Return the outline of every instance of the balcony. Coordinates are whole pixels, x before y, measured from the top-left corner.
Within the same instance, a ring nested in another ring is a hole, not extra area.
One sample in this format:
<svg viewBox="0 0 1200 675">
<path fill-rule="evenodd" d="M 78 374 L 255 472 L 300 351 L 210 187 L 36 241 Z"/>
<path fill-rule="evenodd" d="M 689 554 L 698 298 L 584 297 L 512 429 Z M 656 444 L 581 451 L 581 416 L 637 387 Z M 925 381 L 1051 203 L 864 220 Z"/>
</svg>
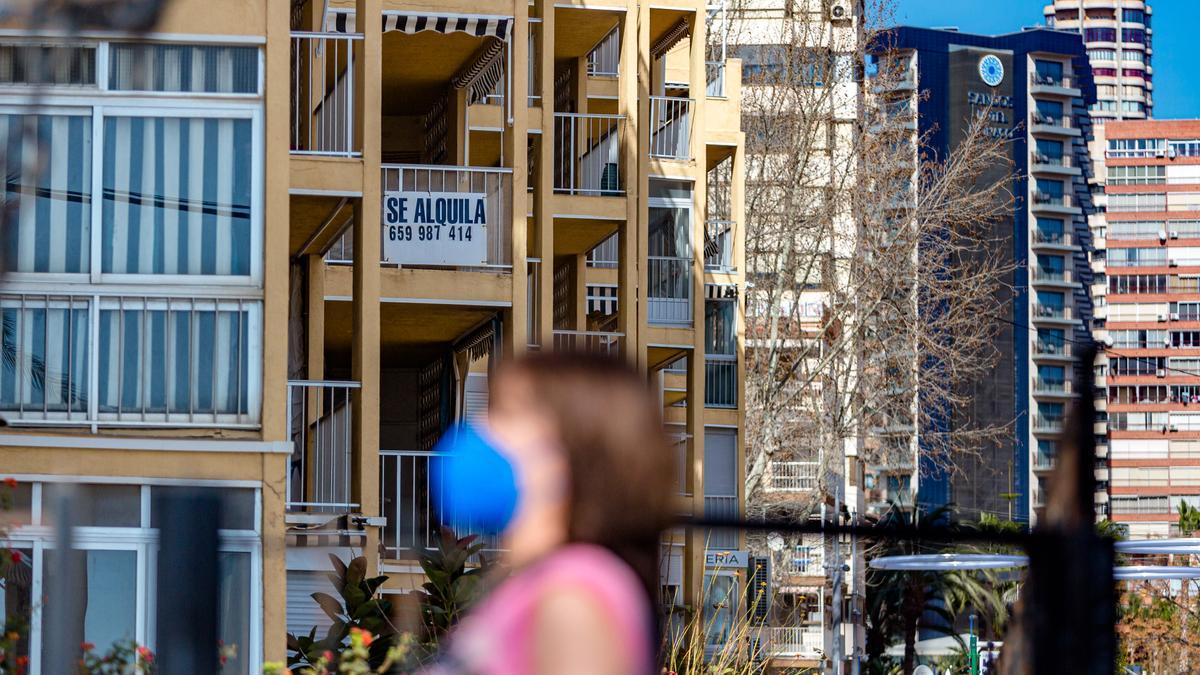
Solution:
<svg viewBox="0 0 1200 675">
<path fill-rule="evenodd" d="M 649 323 L 683 326 L 690 325 L 692 321 L 692 262 L 692 257 L 648 256 L 648 287 L 647 294 Z"/>
<path fill-rule="evenodd" d="M 733 261 L 734 229 L 734 222 L 730 220 L 717 220 L 711 219 L 707 221 L 707 234 L 705 244 L 705 272 L 729 274 L 737 272 Z"/>
<path fill-rule="evenodd" d="M 1034 341 L 1034 352 L 1035 356 L 1043 357 L 1064 358 L 1071 358 L 1072 355 L 1070 345 L 1064 340 L 1039 339 Z"/>
<path fill-rule="evenodd" d="M 435 494 L 431 469 L 439 454 L 431 452 L 380 450 L 380 488 L 381 512 L 388 522 L 381 532 L 381 544 L 386 559 L 411 559 L 424 552 L 437 547 L 442 527 L 448 527 L 459 537 L 478 533 L 478 528 L 466 519 L 455 515 Z M 488 535 L 480 539 L 485 551 L 495 551 L 500 549 L 498 536 Z"/>
<path fill-rule="evenodd" d="M 785 577 L 819 577 L 825 575 L 823 549 L 822 545 L 802 545 L 795 547 L 792 551 L 783 553 L 783 573 Z"/>
<path fill-rule="evenodd" d="M 1053 433 L 1061 433 L 1063 426 L 1063 417 L 1051 417 L 1040 415 L 1034 415 L 1032 419 L 1032 426 L 1035 431 Z"/>
<path fill-rule="evenodd" d="M 1081 93 L 1077 83 L 1068 75 L 1055 76 L 1033 72 L 1030 76 L 1030 95 L 1052 95 L 1068 97 L 1080 97 Z"/>
<path fill-rule="evenodd" d="M 1035 452 L 1033 459 L 1033 470 L 1039 472 L 1052 471 L 1055 465 L 1055 459 L 1052 454 L 1041 452 Z"/>
<path fill-rule="evenodd" d="M 617 77 L 619 73 L 620 55 L 620 30 L 617 26 L 605 36 L 592 50 L 587 56 L 586 69 L 588 76 L 601 77 Z"/>
<path fill-rule="evenodd" d="M 736 355 L 708 354 L 705 360 L 705 406 L 712 408 L 736 408 L 738 401 L 738 365 Z"/>
<path fill-rule="evenodd" d="M 808 492 L 815 491 L 819 486 L 820 463 L 816 461 L 771 461 L 768 465 L 765 478 L 766 492 Z"/>
<path fill-rule="evenodd" d="M 1070 233 L 1035 230 L 1032 237 L 1032 246 L 1036 249 L 1042 249 L 1063 250 L 1073 248 L 1074 246 L 1073 238 Z"/>
<path fill-rule="evenodd" d="M 1072 395 L 1072 391 L 1071 382 L 1064 380 L 1058 380 L 1042 378 L 1035 378 L 1034 388 L 1033 390 L 1035 395 L 1057 396 L 1068 396 Z"/>
<path fill-rule="evenodd" d="M 651 158 L 682 160 L 692 159 L 691 148 L 692 122 L 694 118 L 692 114 L 693 100 L 689 98 L 658 96 L 650 96 L 650 154 Z"/>
<path fill-rule="evenodd" d="M 555 151 L 554 162 L 554 192 L 560 194 L 604 196 L 618 196 L 624 194 L 624 178 L 622 170 L 622 138 L 625 127 L 625 118 L 620 115 L 564 113 L 554 113 L 554 132 Z"/>
<path fill-rule="evenodd" d="M 1053 286 L 1066 286 L 1074 284 L 1073 277 L 1070 270 L 1047 268 L 1036 266 L 1031 269 L 1031 277 L 1034 285 Z"/>
<path fill-rule="evenodd" d="M 252 298 L 156 297 L 94 294 L 4 293 L 0 295 L 0 313 L 4 321 L 4 363 L 0 371 L 0 413 L 11 426 L 95 426 L 257 429 L 262 367 L 251 355 L 261 347 L 261 303 Z"/>
<path fill-rule="evenodd" d="M 556 350 L 563 351 L 586 352 L 614 358 L 620 357 L 624 334 L 616 332 L 564 330 L 553 330 L 554 347 Z"/>
<path fill-rule="evenodd" d="M 1033 152 L 1030 159 L 1030 171 L 1036 173 L 1060 176 L 1079 175 L 1082 171 L 1075 166 L 1072 157 L 1068 155 L 1049 155 L 1038 152 Z"/>
<path fill-rule="evenodd" d="M 737 520 L 739 516 L 738 496 L 734 495 L 706 495 L 704 497 L 704 513 L 705 517 L 714 519 Z M 739 545 L 739 534 L 737 530 L 727 528 L 708 530 L 706 548 L 710 550 L 725 550 L 736 549 Z"/>
<path fill-rule="evenodd" d="M 766 652 L 770 658 L 820 659 L 823 657 L 824 643 L 824 632 L 820 626 L 807 626 L 803 627 L 767 627 L 767 645 Z"/>
<path fill-rule="evenodd" d="M 1068 115 L 1053 115 L 1041 112 L 1035 109 L 1031 115 L 1030 131 L 1035 135 L 1076 136 L 1081 135 L 1081 130 L 1075 127 L 1072 117 Z"/>
<path fill-rule="evenodd" d="M 1048 212 L 1062 214 L 1073 214 L 1077 210 L 1070 195 L 1046 193 L 1038 190 L 1033 190 L 1030 201 L 1033 212 Z"/>
<path fill-rule="evenodd" d="M 355 511 L 359 505 L 350 501 L 352 492 L 352 398 L 360 387 L 359 382 L 293 380 L 287 383 L 287 437 L 293 444 L 286 491 L 286 511 L 316 514 L 335 514 Z"/>
<path fill-rule="evenodd" d="M 355 100 L 354 63 L 356 44 L 362 41 L 362 34 L 325 33 L 292 31 L 291 36 L 292 98 L 291 105 L 291 136 L 290 149 L 293 154 L 351 157 L 361 154 L 360 140 L 355 137 Z"/>
</svg>

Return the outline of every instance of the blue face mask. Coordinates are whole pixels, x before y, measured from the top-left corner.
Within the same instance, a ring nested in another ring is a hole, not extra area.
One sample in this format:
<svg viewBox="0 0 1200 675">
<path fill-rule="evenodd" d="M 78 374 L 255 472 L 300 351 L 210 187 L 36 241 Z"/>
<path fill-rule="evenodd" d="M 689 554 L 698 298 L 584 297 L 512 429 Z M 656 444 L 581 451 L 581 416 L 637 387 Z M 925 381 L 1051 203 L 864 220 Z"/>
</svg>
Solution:
<svg viewBox="0 0 1200 675">
<path fill-rule="evenodd" d="M 518 493 L 514 468 L 509 460 L 487 439 L 470 426 L 464 425 L 447 431 L 434 450 L 442 455 L 432 464 L 434 502 L 443 506 L 441 516 L 442 524 L 452 528 L 457 536 L 465 536 L 468 532 L 492 534 L 502 532 L 511 521 L 517 507 Z"/>
</svg>

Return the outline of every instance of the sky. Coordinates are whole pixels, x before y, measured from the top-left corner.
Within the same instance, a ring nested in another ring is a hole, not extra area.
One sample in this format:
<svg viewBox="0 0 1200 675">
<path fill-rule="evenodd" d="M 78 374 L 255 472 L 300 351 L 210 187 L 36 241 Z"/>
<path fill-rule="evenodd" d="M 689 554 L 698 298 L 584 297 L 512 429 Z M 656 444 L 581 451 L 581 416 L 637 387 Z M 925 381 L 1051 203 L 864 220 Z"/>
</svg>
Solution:
<svg viewBox="0 0 1200 675">
<path fill-rule="evenodd" d="M 1194 81 L 1194 72 L 1196 28 L 1200 23 L 1200 0 L 1152 0 L 1150 4 L 1153 10 L 1152 28 L 1153 32 L 1154 106 L 1153 116 L 1160 119 L 1179 118 L 1200 118 L 1200 88 Z M 1026 26 L 1043 24 L 1044 0 L 896 0 L 896 21 L 901 24 L 928 27 L 955 26 L 966 33 L 1001 34 L 1017 31 Z"/>
</svg>

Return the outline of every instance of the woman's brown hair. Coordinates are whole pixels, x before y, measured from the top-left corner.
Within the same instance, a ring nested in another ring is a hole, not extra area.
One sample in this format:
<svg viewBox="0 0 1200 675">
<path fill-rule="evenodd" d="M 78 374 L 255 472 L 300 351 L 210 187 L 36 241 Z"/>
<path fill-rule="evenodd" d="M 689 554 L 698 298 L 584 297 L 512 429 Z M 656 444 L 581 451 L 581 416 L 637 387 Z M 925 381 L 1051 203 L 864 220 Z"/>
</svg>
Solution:
<svg viewBox="0 0 1200 675">
<path fill-rule="evenodd" d="M 505 377 L 523 378 L 553 420 L 567 457 L 570 489 L 568 535 L 570 542 L 598 544 L 617 554 L 639 574 L 652 603 L 658 599 L 660 542 L 662 531 L 670 525 L 674 495 L 675 459 L 665 435 L 661 416 L 662 402 L 653 396 L 643 377 L 615 360 L 586 355 L 534 354 L 500 368 L 493 391 L 502 387 Z"/>
</svg>

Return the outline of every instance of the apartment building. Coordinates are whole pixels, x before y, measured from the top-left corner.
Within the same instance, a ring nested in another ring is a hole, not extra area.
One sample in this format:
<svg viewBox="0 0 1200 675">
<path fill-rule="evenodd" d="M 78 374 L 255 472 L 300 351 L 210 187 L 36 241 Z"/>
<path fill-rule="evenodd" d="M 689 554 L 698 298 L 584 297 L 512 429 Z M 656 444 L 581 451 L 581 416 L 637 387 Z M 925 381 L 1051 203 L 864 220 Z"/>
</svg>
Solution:
<svg viewBox="0 0 1200 675">
<path fill-rule="evenodd" d="M 483 0 L 396 1 L 174 0 L 150 35 L 33 33 L 16 23 L 0 34 L 0 81 L 9 183 L 2 302 L 5 358 L 0 377 L 4 471 L 18 480 L 15 511 L 24 520 L 8 537 L 29 564 L 27 598 L 40 597 L 55 542 L 51 513 L 61 486 L 73 486 L 92 504 L 76 538 L 99 582 L 85 585 L 84 635 L 101 649 L 121 638 L 155 647 L 155 496 L 187 485 L 217 488 L 226 504 L 221 534 L 222 640 L 240 649 L 225 671 L 252 673 L 285 655 L 285 631 L 309 631 L 325 619 L 308 594 L 327 589 L 328 554 L 367 557 L 369 569 L 391 576 L 384 592 L 402 594 L 423 581 L 416 559 L 445 524 L 466 535 L 472 528 L 441 509 L 429 487 L 434 444 L 447 429 L 486 414 L 488 370 L 528 350 L 591 350 L 631 363 L 662 387 L 664 421 L 679 440 L 681 510 L 733 516 L 742 511 L 742 321 L 737 307 L 743 291 L 740 66 L 707 57 L 707 7 L 693 0 L 604 3 Z M 749 567 L 741 536 L 679 531 L 664 536 L 664 598 L 713 608 L 714 644 L 738 607 Z M 45 673 L 41 654 L 55 646 L 36 603 L 28 602 L 32 673 Z M 35 53 L 58 55 L 51 75 L 31 76 Z M 610 264 L 596 265 L 597 247 L 615 236 Z"/>
<path fill-rule="evenodd" d="M 1045 25 L 1056 29 L 1080 34 L 1086 46 L 1096 88 L 1096 101 L 1091 104 L 1090 111 L 1098 126 L 1108 119 L 1142 119 L 1151 117 L 1153 108 L 1151 3 L 1145 0 L 1057 0 L 1044 6 Z"/>
<path fill-rule="evenodd" d="M 915 130 L 936 156 L 946 156 L 959 141 L 970 115 L 987 114 L 992 125 L 987 132 L 1011 139 L 1011 167 L 1001 167 L 981 180 L 1001 178 L 1012 171 L 1012 214 L 996 224 L 996 236 L 1011 242 L 1011 249 L 994 251 L 1018 264 L 1011 280 L 1011 314 L 996 319 L 1004 324 L 993 343 L 999 357 L 991 379 L 973 384 L 968 418 L 984 424 L 1012 424 L 1011 440 L 981 448 L 977 457 L 960 457 L 960 471 L 950 476 L 923 452 L 911 481 L 922 505 L 932 507 L 954 502 L 965 519 L 987 513 L 1021 522 L 1033 522 L 1045 501 L 1047 472 L 1053 467 L 1076 366 L 1071 345 L 1088 338 L 1092 309 L 1087 289 L 1092 280 L 1087 255 L 1091 242 L 1086 220 L 1092 204 L 1087 183 L 1091 170 L 1087 147 L 1091 127 L 1087 111 L 1095 97 L 1088 61 L 1078 35 L 1038 29 L 994 37 L 964 34 L 956 31 L 901 27 L 893 31 L 893 46 L 904 56 L 909 74 L 893 94 L 916 111 Z M 949 419 L 947 430 L 961 421 Z"/>
<path fill-rule="evenodd" d="M 857 431 L 835 438 L 843 429 L 829 420 L 854 418 L 850 397 L 838 398 L 829 393 L 858 366 L 851 352 L 834 365 L 822 360 L 828 355 L 812 346 L 832 342 L 829 315 L 846 316 L 846 290 L 855 249 L 857 224 L 847 197 L 857 162 L 854 139 L 860 119 L 861 78 L 855 76 L 863 55 L 862 3 L 856 0 L 756 0 L 736 3 L 713 21 L 713 51 L 736 55 L 743 66 L 743 126 L 748 136 L 747 194 L 771 204 L 776 185 L 787 185 L 796 204 L 788 213 L 754 213 L 747 222 L 747 239 L 755 243 L 746 273 L 756 288 L 748 292 L 746 349 L 762 365 L 777 356 L 782 362 L 806 361 L 792 373 L 804 386 L 780 390 L 781 403 L 771 413 L 760 407 L 755 413 L 788 430 L 789 441 L 771 453 L 757 490 L 747 496 L 747 508 L 766 516 L 835 522 L 843 511 L 856 517 L 864 512 L 861 481 L 847 478 L 859 471 Z M 856 626 L 851 609 L 862 605 L 861 561 L 852 555 L 849 538 L 778 533 L 755 541 L 748 547 L 765 565 L 770 602 L 753 615 L 763 622 L 762 653 L 773 673 L 846 668 L 863 646 L 861 626 Z M 790 253 L 804 259 L 794 277 L 778 272 Z M 795 247 L 795 239 L 805 239 L 808 245 Z M 801 150 L 809 139 L 820 139 Z"/>
<path fill-rule="evenodd" d="M 1200 404 L 1196 321 L 1200 321 L 1200 257 L 1195 255 L 1200 237 L 1200 123 L 1195 120 L 1148 121 L 1109 121 L 1105 126 L 1105 194 L 1107 201 L 1107 226 L 1098 232 L 1105 249 L 1095 262 L 1097 284 L 1105 287 L 1104 307 L 1098 306 L 1097 318 L 1106 331 L 1107 373 L 1108 517 L 1127 526 L 1132 537 L 1171 536 L 1181 503 L 1200 504 L 1200 438 L 1195 407 Z"/>
</svg>

